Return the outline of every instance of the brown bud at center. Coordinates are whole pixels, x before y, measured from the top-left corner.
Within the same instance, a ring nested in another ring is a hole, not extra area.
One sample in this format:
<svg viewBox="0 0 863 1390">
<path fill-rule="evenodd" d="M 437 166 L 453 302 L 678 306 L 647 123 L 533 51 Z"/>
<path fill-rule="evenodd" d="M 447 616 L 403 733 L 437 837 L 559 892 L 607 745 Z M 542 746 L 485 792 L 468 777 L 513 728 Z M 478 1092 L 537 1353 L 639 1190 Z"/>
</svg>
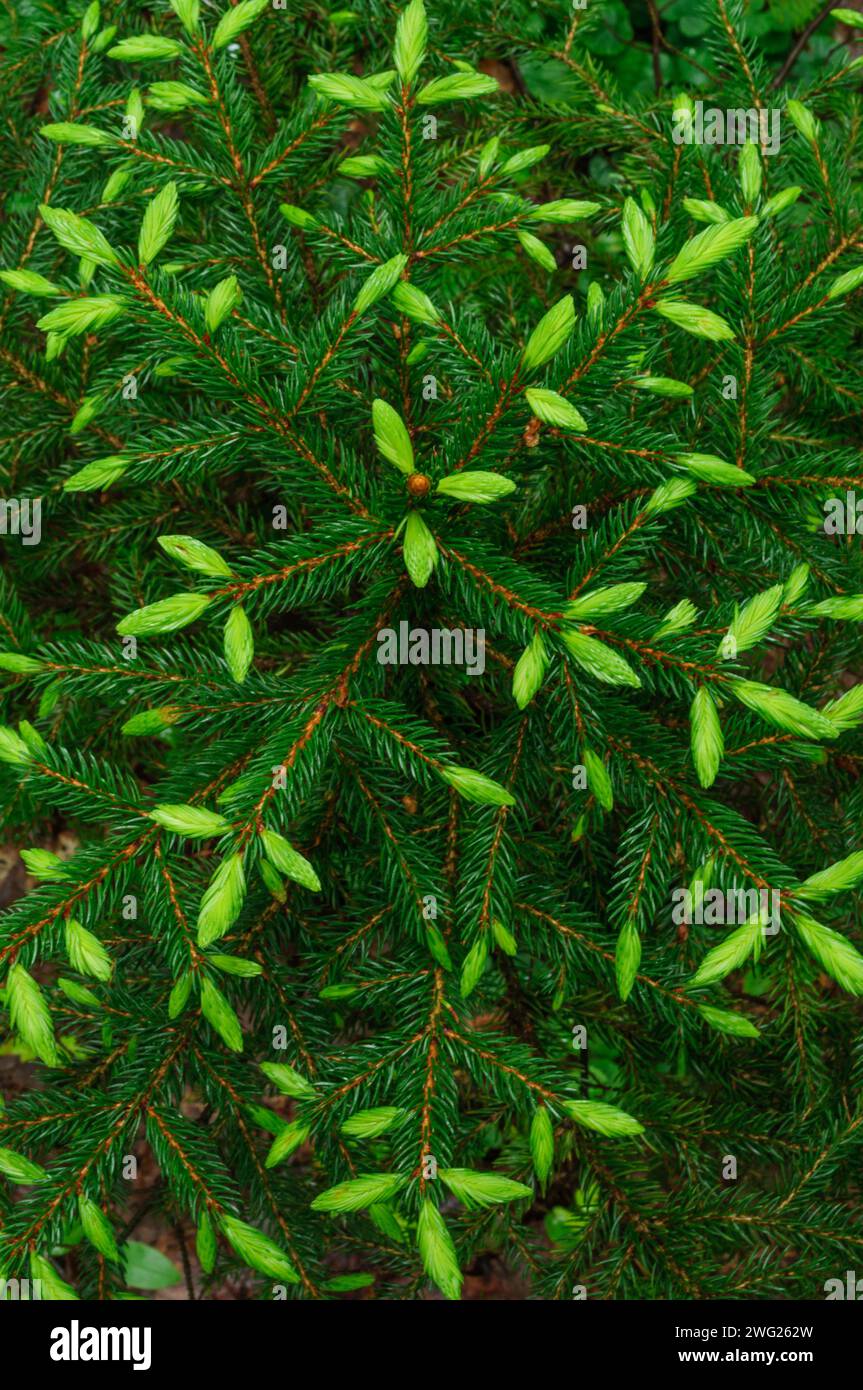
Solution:
<svg viewBox="0 0 863 1390">
<path fill-rule="evenodd" d="M 539 419 L 534 417 L 528 422 L 523 435 L 523 442 L 527 448 L 536 448 L 540 441 L 540 435 L 541 423 Z"/>
<path fill-rule="evenodd" d="M 413 498 L 423 498 L 427 496 L 431 488 L 431 480 L 428 476 L 418 472 L 414 472 L 407 476 L 406 484 L 408 492 Z"/>
</svg>

